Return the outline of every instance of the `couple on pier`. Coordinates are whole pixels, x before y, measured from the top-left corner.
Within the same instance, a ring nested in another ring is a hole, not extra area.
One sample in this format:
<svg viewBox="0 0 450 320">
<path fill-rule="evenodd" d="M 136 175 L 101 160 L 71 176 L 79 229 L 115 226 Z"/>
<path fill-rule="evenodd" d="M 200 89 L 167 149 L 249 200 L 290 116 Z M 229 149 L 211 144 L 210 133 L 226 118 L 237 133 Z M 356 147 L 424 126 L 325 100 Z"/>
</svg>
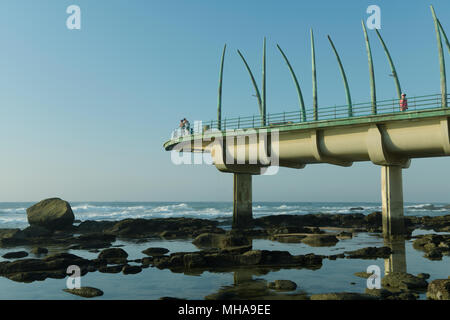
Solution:
<svg viewBox="0 0 450 320">
<path fill-rule="evenodd" d="M 184 134 L 188 134 L 192 133 L 191 130 L 189 121 L 185 118 L 181 120 L 179 126 L 183 133 L 184 130 Z"/>
</svg>

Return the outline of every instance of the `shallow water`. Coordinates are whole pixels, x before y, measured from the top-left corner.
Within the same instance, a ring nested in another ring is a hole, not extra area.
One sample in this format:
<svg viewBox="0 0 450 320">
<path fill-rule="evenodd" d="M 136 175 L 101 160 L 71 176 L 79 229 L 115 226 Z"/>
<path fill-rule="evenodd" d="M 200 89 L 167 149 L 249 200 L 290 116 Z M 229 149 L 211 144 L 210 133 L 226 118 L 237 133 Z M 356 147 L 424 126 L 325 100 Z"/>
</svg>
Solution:
<svg viewBox="0 0 450 320">
<path fill-rule="evenodd" d="M 97 272 L 89 273 L 81 278 L 81 285 L 99 288 L 104 291 L 104 295 L 95 299 L 158 299 L 162 297 L 173 297 L 189 299 L 203 299 L 208 295 L 216 293 L 228 286 L 235 286 L 241 298 L 255 298 L 255 291 L 265 291 L 266 281 L 286 279 L 296 282 L 298 286 L 297 290 L 286 294 L 304 293 L 310 294 L 336 292 L 355 292 L 364 293 L 368 280 L 354 276 L 355 272 L 366 271 L 369 265 L 379 265 L 382 276 L 385 272 L 385 266 L 393 263 L 392 259 L 363 260 L 359 259 L 342 259 L 332 260 L 324 259 L 322 267 L 318 270 L 298 269 L 283 269 L 266 273 L 261 270 L 240 269 L 228 272 L 204 272 L 199 275 L 187 275 L 150 267 L 135 275 L 109 274 Z M 230 204 L 214 204 L 208 203 L 184 204 L 150 203 L 146 204 L 124 203 L 72 204 L 77 220 L 116 220 L 128 217 L 167 217 L 167 211 L 173 216 L 192 216 L 204 218 L 208 217 L 198 212 L 208 212 L 211 219 L 227 220 L 227 210 L 231 210 Z M 302 243 L 284 243 L 263 239 L 253 239 L 252 244 L 254 249 L 277 250 L 288 251 L 294 255 L 311 253 L 327 255 L 336 254 L 371 246 L 385 246 L 383 238 L 376 234 L 358 233 L 351 239 L 340 240 L 334 247 L 311 247 Z M 66 279 L 49 279 L 26 284 L 15 282 L 0 276 L 0 299 L 84 299 L 61 291 L 66 287 Z M 431 274 L 429 281 L 450 276 L 450 257 L 444 256 L 442 261 L 431 261 L 423 257 L 423 252 L 415 250 L 412 246 L 412 239 L 399 244 L 400 250 L 394 250 L 401 253 L 395 256 L 394 267 L 415 275 L 422 272 Z M 255 216 L 268 215 L 270 210 L 278 209 L 274 214 L 313 212 L 344 213 L 357 212 L 369 213 L 379 209 L 376 204 L 359 203 L 345 204 L 293 204 L 265 203 L 255 205 Z M 129 255 L 130 260 L 144 257 L 141 251 L 149 247 L 164 247 L 173 252 L 186 252 L 199 250 L 188 240 L 170 240 L 152 239 L 147 242 L 140 243 L 117 240 L 112 246 L 121 246 Z M 29 204 L 4 204 L 0 205 L 0 228 L 27 226 L 25 209 Z M 433 208 L 425 204 L 407 204 L 406 215 L 440 215 L 449 213 L 447 208 L 444 213 L 443 204 L 434 204 Z M 89 259 L 96 258 L 98 254 L 82 250 L 69 250 L 69 252 Z M 1 256 L 7 252 L 24 250 L 29 252 L 30 247 L 16 247 L 10 249 L 0 248 L 0 261 L 4 260 Z M 49 247 L 50 253 L 59 252 L 61 248 Z M 431 232 L 417 229 L 413 235 Z M 349 210 L 355 207 L 363 207 L 363 210 Z M 434 210 L 424 209 L 425 205 Z M 425 298 L 425 294 L 421 294 L 421 299 Z M 31 254 L 28 258 L 36 257 Z M 404 256 L 402 248 L 404 244 Z"/>
<path fill-rule="evenodd" d="M 205 272 L 200 275 L 187 275 L 150 267 L 135 275 L 111 274 L 106 274 L 98 272 L 89 273 L 81 278 L 81 285 L 95 287 L 104 291 L 104 296 L 95 299 L 157 299 L 168 296 L 189 299 L 204 299 L 207 295 L 215 293 L 227 286 L 234 286 L 237 277 L 242 282 L 252 281 L 256 284 L 266 281 L 272 281 L 280 279 L 288 279 L 296 282 L 298 286 L 297 290 L 288 294 L 305 292 L 309 294 L 335 292 L 356 292 L 363 293 L 366 287 L 366 280 L 355 276 L 354 273 L 364 271 L 371 265 L 378 265 L 383 275 L 385 271 L 385 259 L 368 260 L 356 259 L 342 259 L 332 260 L 324 259 L 322 267 L 318 270 L 298 269 L 284 269 L 263 274 L 260 270 L 242 269 L 231 272 L 221 272 L 217 273 Z M 335 254 L 370 246 L 383 246 L 383 238 L 365 233 L 360 233 L 352 239 L 341 240 L 334 247 L 310 247 L 304 244 L 281 243 L 263 239 L 253 240 L 253 249 L 280 250 L 286 250 L 293 254 Z M 84 299 L 66 293 L 61 290 L 67 287 L 65 279 L 49 279 L 28 284 L 14 282 L 6 278 L 0 278 L 0 299 Z M 450 257 L 444 256 L 443 261 L 431 261 L 423 257 L 423 253 L 412 248 L 412 240 L 406 240 L 405 245 L 406 271 L 412 274 L 424 272 L 431 275 L 429 281 L 440 278 L 445 278 L 449 277 Z M 152 240 L 145 243 L 139 243 L 116 241 L 115 245 L 123 245 L 123 249 L 129 253 L 129 259 L 137 259 L 145 256 L 140 252 L 149 247 L 166 247 L 172 252 L 199 250 L 189 241 L 172 241 Z M 95 258 L 98 254 L 80 250 L 70 250 L 69 252 L 91 259 Z M 244 298 L 249 296 L 244 286 L 240 293 Z M 0 255 L 12 250 L 0 249 Z M 16 252 L 22 248 L 13 248 Z M 420 298 L 424 299 L 426 295 L 422 294 Z M 24 246 L 24 250 L 31 249 Z M 57 251 L 56 247 L 50 250 Z"/>
</svg>

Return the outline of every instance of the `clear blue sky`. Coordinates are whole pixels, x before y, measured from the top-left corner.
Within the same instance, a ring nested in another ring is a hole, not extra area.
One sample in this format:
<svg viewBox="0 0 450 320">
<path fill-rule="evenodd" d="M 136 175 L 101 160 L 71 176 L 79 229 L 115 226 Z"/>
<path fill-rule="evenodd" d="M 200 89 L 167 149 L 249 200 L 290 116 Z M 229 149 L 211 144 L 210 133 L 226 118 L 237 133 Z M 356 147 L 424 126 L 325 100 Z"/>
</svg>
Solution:
<svg viewBox="0 0 450 320">
<path fill-rule="evenodd" d="M 257 113 L 257 106 L 248 76 L 235 50 L 242 49 L 259 82 L 262 41 L 266 35 L 268 48 L 268 113 L 298 109 L 296 92 L 287 69 L 276 48 L 278 42 L 290 59 L 299 77 L 307 104 L 311 105 L 311 77 L 309 27 L 315 28 L 320 105 L 345 104 L 345 97 L 338 67 L 325 35 L 331 35 L 341 55 L 355 101 L 368 101 L 370 97 L 367 60 L 360 21 L 367 18 L 366 9 L 371 4 L 380 5 L 382 12 L 382 33 L 395 61 L 403 88 L 411 96 L 439 92 L 439 70 L 434 29 L 428 1 L 336 0 L 298 1 L 253 0 L 237 1 L 188 0 L 169 1 L 135 0 L 2 0 L 0 7 L 0 201 L 33 201 L 56 196 L 72 201 L 232 201 L 232 175 L 220 173 L 212 166 L 174 166 L 170 160 L 170 154 L 161 147 L 181 117 L 207 120 L 216 117 L 217 86 L 220 55 L 224 43 L 228 44 L 224 80 L 224 117 Z M 254 201 L 380 201 L 380 168 L 369 163 L 359 163 L 348 169 L 327 165 L 311 165 L 302 170 L 282 169 L 277 176 L 254 178 Z M 404 171 L 405 200 L 417 202 L 439 201 L 450 202 L 449 183 L 449 158 L 413 160 L 411 168 Z M 386 59 L 374 32 L 370 30 L 379 99 L 395 98 L 395 88 Z M 82 13 L 82 30 L 66 29 L 66 8 L 72 4 L 80 5 Z M 450 33 L 450 1 L 434 0 L 434 6 L 446 30 Z"/>
</svg>

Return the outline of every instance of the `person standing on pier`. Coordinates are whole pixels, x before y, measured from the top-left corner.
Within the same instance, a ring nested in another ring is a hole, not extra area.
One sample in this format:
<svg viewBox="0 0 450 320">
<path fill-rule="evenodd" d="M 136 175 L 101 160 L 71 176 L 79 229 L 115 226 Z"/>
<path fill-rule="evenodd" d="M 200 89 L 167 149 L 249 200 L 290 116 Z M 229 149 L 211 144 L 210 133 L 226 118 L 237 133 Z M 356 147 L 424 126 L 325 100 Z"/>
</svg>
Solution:
<svg viewBox="0 0 450 320">
<path fill-rule="evenodd" d="M 408 110 L 408 106 L 406 96 L 405 92 L 404 94 L 403 92 L 402 97 L 400 100 L 400 109 L 401 111 L 405 111 Z"/>
</svg>

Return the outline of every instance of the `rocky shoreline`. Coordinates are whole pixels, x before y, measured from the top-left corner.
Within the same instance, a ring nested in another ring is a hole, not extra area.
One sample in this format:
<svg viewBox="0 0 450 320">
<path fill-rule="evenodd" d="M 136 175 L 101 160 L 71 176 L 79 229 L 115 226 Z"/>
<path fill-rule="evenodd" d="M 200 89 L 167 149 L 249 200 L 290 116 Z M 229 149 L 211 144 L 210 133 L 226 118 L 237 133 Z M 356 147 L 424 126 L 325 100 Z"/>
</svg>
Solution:
<svg viewBox="0 0 450 320">
<path fill-rule="evenodd" d="M 380 211 L 365 215 L 357 213 L 347 214 L 319 214 L 270 216 L 254 219 L 253 225 L 244 230 L 226 230 L 220 227 L 217 221 L 202 219 L 182 218 L 128 219 L 117 221 L 84 221 L 77 224 L 69 203 L 57 198 L 43 201 L 26 210 L 30 226 L 24 229 L 0 229 L 0 247 L 11 250 L 2 257 L 8 261 L 0 262 L 0 275 L 14 281 L 28 283 L 49 278 L 60 279 L 67 277 L 67 266 L 78 265 L 82 275 L 91 272 L 134 274 L 150 267 L 188 274 L 200 274 L 206 271 L 221 272 L 251 268 L 263 273 L 281 269 L 320 269 L 324 259 L 367 259 L 388 258 L 392 251 L 391 247 L 369 247 L 333 255 L 317 255 L 313 253 L 304 255 L 292 255 L 287 251 L 253 250 L 251 243 L 252 239 L 268 239 L 281 242 L 306 244 L 312 248 L 334 246 L 342 239 L 347 239 L 360 232 L 381 233 L 382 222 Z M 435 280 L 428 284 L 427 280 L 415 275 L 393 273 L 383 278 L 383 289 L 361 293 L 334 293 L 309 296 L 305 294 L 293 295 L 285 298 L 318 299 L 417 299 L 417 292 L 428 291 L 427 297 L 431 299 L 448 299 L 450 291 L 450 279 Z M 128 260 L 128 253 L 123 249 L 113 247 L 114 242 L 119 239 L 145 242 L 152 239 L 181 239 L 192 242 L 200 250 L 193 252 L 170 252 L 164 248 L 147 248 L 140 259 Z M 414 237 L 413 248 L 425 251 L 425 257 L 431 260 L 441 260 L 442 256 L 450 254 L 450 235 L 432 234 Z M 407 231 L 406 238 L 411 239 L 411 232 L 416 229 L 433 230 L 437 232 L 450 232 L 450 215 L 435 217 L 405 217 Z M 65 252 L 48 254 L 48 246 L 57 246 L 61 251 L 80 250 L 99 253 L 96 259 L 87 259 Z M 273 290 L 283 291 L 283 287 L 295 288 L 287 279 L 266 286 L 262 292 Z M 70 293 L 88 297 L 104 294 L 93 287 L 82 290 L 65 290 Z M 30 252 L 37 258 L 28 258 L 29 252 L 12 250 L 17 246 L 31 246 Z M 231 292 L 206 297 L 210 299 L 216 298 L 233 297 Z"/>
</svg>

